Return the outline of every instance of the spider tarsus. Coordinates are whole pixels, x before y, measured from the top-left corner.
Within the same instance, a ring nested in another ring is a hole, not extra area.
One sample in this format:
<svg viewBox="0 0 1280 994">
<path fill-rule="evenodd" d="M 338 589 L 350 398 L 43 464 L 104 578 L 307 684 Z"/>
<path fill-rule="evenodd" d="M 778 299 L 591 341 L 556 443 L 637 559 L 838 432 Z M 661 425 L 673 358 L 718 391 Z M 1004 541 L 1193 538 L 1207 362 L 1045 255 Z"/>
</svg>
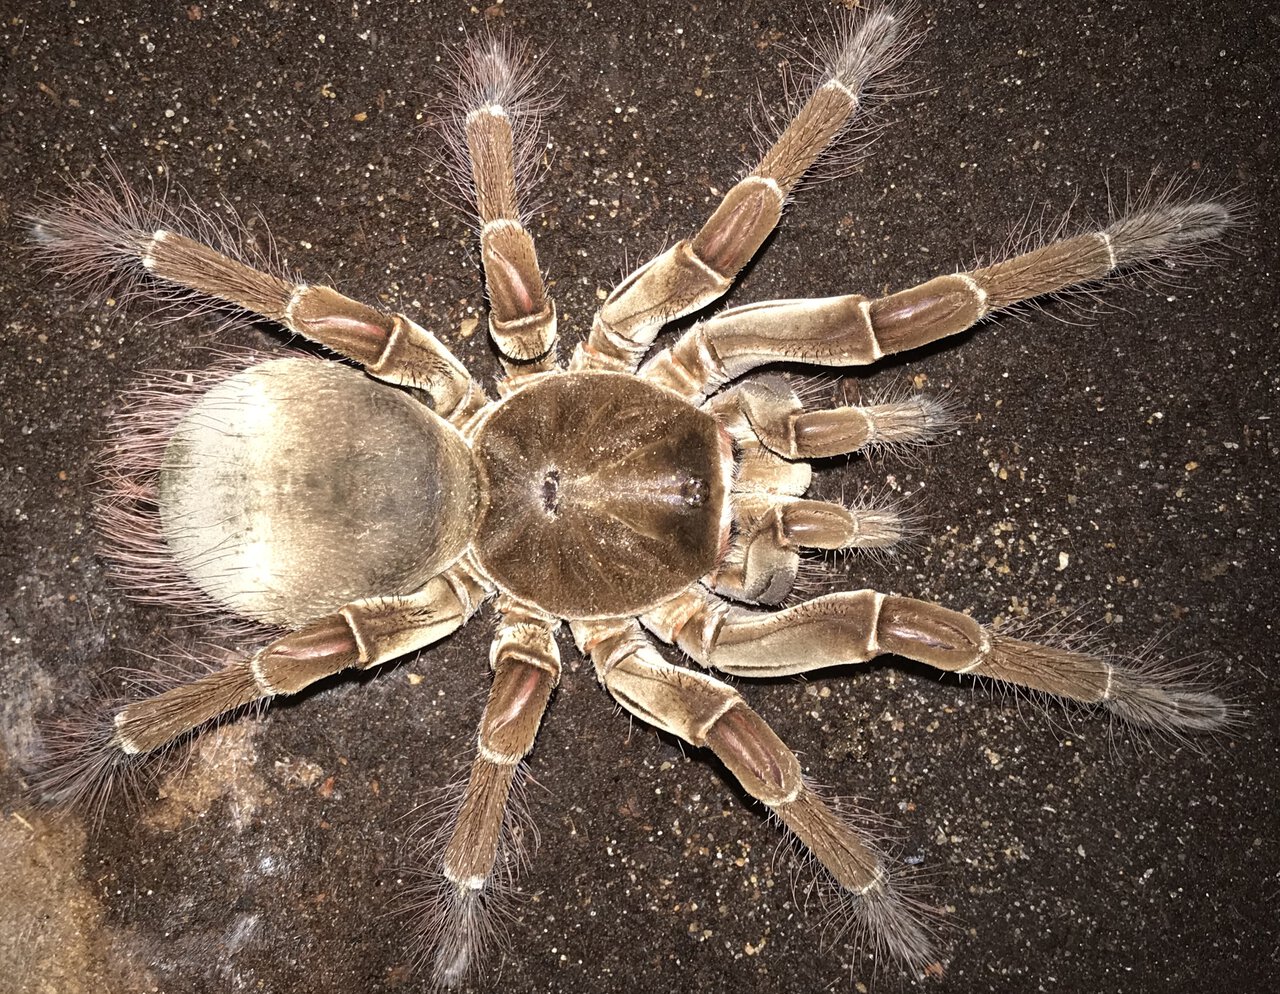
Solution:
<svg viewBox="0 0 1280 994">
<path fill-rule="evenodd" d="M 857 927 L 865 930 L 869 943 L 877 953 L 884 952 L 916 974 L 924 973 L 939 960 L 934 938 L 925 925 L 930 909 L 920 902 L 905 895 L 891 883 L 879 882 L 858 896 L 854 910 L 859 920 Z"/>
<path fill-rule="evenodd" d="M 65 807 L 83 812 L 92 826 L 100 824 L 108 804 L 118 799 L 136 800 L 141 791 L 142 757 L 122 749 L 116 721 L 125 700 L 100 697 L 85 702 L 76 711 L 41 725 L 39 748 L 26 776 L 29 789 L 38 802 L 49 807 Z"/>
<path fill-rule="evenodd" d="M 505 946 L 516 875 L 527 863 L 529 845 L 536 845 L 537 833 L 530 816 L 525 795 L 526 766 L 522 763 L 514 774 L 500 828 L 497 857 L 492 870 L 485 879 L 460 879 L 447 865 L 447 848 L 465 801 L 467 777 L 441 789 L 428 805 L 428 815 L 410 834 L 418 839 L 405 875 L 411 883 L 397 903 L 398 911 L 412 920 L 415 936 L 410 953 L 418 968 L 429 969 L 434 984 L 443 988 L 456 987 L 485 962 L 494 945 Z"/>
<path fill-rule="evenodd" d="M 811 866 L 816 875 L 807 893 L 815 897 L 823 914 L 823 944 L 832 945 L 849 937 L 856 949 L 869 951 L 878 958 L 886 954 L 918 974 L 938 962 L 933 926 L 938 913 L 913 895 L 911 886 L 904 886 L 888 871 L 886 855 L 868 840 L 871 833 L 884 836 L 884 821 L 852 808 L 844 801 L 823 798 L 808 780 L 798 801 L 774 811 L 793 838 L 807 853 L 801 864 Z M 854 822 L 866 823 L 866 831 Z"/>
<path fill-rule="evenodd" d="M 807 52 L 796 53 L 802 65 L 800 85 L 793 88 L 789 79 L 785 113 L 776 120 L 766 107 L 763 121 L 756 128 L 762 153 L 785 132 L 785 121 L 795 119 L 806 105 L 824 87 L 835 85 L 845 93 L 847 119 L 840 125 L 804 176 L 795 178 L 804 186 L 844 177 L 856 167 L 883 125 L 866 111 L 905 89 L 902 67 L 923 36 L 911 28 L 916 8 L 910 3 L 859 7 L 833 16 L 827 36 Z"/>
<path fill-rule="evenodd" d="M 41 729 L 41 746 L 29 774 L 30 790 L 45 805 L 82 810 L 96 828 L 108 804 L 121 799 L 133 806 L 141 800 L 143 787 L 166 765 L 162 760 L 178 755 L 173 748 L 190 738 L 193 732 L 243 708 L 244 681 L 236 674 L 245 667 L 229 667 L 186 650 L 176 650 L 172 656 L 152 660 L 153 668 L 146 670 L 123 669 L 119 671 L 133 690 L 127 696 L 98 694 L 65 716 L 46 722 Z M 221 711 L 211 719 L 210 708 Z"/>
<path fill-rule="evenodd" d="M 470 37 L 455 55 L 454 66 L 456 73 L 455 86 L 459 105 L 469 111 L 490 107 L 501 108 L 511 118 L 530 117 L 539 118 L 555 104 L 544 92 L 540 62 L 527 42 L 517 39 L 509 33 L 500 31 Z"/>
<path fill-rule="evenodd" d="M 162 227 L 163 207 L 146 203 L 123 179 L 119 172 L 110 172 L 95 179 L 73 183 L 65 195 L 47 200 L 25 216 L 32 248 L 50 270 L 75 289 L 98 295 L 127 295 L 145 275 L 142 261 L 158 227 Z"/>
<path fill-rule="evenodd" d="M 883 86 L 917 45 L 920 37 L 908 29 L 913 7 L 908 4 L 858 7 L 853 13 L 837 20 L 831 37 L 817 47 L 814 62 L 824 81 L 837 81 L 859 98 L 870 89 Z"/>
<path fill-rule="evenodd" d="M 1089 710 L 1103 709 L 1136 731 L 1187 743 L 1194 734 L 1224 730 L 1241 717 L 1239 706 L 1219 694 L 1203 668 L 1189 663 L 1165 662 L 1149 652 L 1130 659 L 1119 659 L 1095 650 L 1090 641 L 1058 632 L 1029 641 L 990 631 L 990 650 L 982 666 L 973 670 L 974 674 L 1002 681 L 1038 703 L 1073 702 Z"/>
<path fill-rule="evenodd" d="M 454 987 L 460 984 L 482 958 L 492 926 L 489 920 L 486 897 L 482 889 L 470 887 L 467 882 L 457 883 L 446 879 L 447 893 L 441 895 L 432 968 L 432 979 L 441 987 Z"/>
<path fill-rule="evenodd" d="M 991 262 L 967 274 L 983 292 L 986 314 L 1024 305 L 1038 306 L 1049 297 L 1066 304 L 1055 312 L 1063 320 L 1077 313 L 1079 300 L 1097 300 L 1102 289 L 1118 283 L 1178 284 L 1181 267 L 1213 261 L 1225 234 L 1244 219 L 1245 207 L 1231 197 L 1203 198 L 1187 179 L 1176 179 L 1157 187 L 1154 177 L 1119 210 L 1112 209 L 1113 220 L 1104 227 L 1095 225 L 1073 231 L 1069 213 L 1052 218 L 1043 211 L 1038 219 L 1028 218 L 1019 232 L 1010 238 L 1004 251 Z"/>
<path fill-rule="evenodd" d="M 945 402 L 923 394 L 913 393 L 898 397 L 885 399 L 871 405 L 869 411 L 872 417 L 872 431 L 866 445 L 890 449 L 913 446 L 929 441 L 956 426 L 955 412 Z"/>
<path fill-rule="evenodd" d="M 1189 734 L 1211 733 L 1228 728 L 1242 717 L 1240 707 L 1207 686 L 1198 668 L 1187 665 L 1170 664 L 1148 659 L 1140 659 L 1130 663 L 1113 667 L 1104 707 L 1116 718 L 1157 735 L 1184 741 Z"/>
<path fill-rule="evenodd" d="M 897 507 L 890 504 L 879 503 L 850 508 L 855 511 L 858 527 L 858 536 L 856 544 L 849 546 L 856 549 L 881 550 L 897 545 L 909 532 L 909 526 L 904 520 Z"/>
<path fill-rule="evenodd" d="M 1117 267 L 1139 265 L 1159 260 L 1171 265 L 1193 260 L 1202 253 L 1205 245 L 1218 241 L 1236 221 L 1238 210 L 1228 201 L 1178 199 L 1178 184 L 1172 184 L 1156 194 L 1143 197 L 1132 208 L 1106 228 L 1104 232 L 1110 240 Z"/>
</svg>

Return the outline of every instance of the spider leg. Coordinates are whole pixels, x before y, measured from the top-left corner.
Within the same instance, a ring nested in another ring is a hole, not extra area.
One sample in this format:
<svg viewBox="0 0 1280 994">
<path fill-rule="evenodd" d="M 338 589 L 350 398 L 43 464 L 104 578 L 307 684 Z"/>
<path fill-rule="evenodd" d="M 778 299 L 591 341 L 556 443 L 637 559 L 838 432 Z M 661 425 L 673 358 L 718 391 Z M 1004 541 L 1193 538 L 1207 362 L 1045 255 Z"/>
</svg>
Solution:
<svg viewBox="0 0 1280 994">
<path fill-rule="evenodd" d="M 763 376 L 715 398 L 703 407 L 712 413 L 732 438 L 736 449 L 738 464 L 733 486 L 734 493 L 800 496 L 806 492 L 812 480 L 812 469 L 807 461 L 783 458 L 784 454 L 766 444 L 748 416 L 749 407 L 742 395 L 749 392 L 758 392 L 765 398 L 777 398 L 777 403 L 789 407 L 800 403 L 787 381 L 777 376 Z"/>
<path fill-rule="evenodd" d="M 877 949 L 884 949 L 915 970 L 921 970 L 934 959 L 932 939 L 920 919 L 919 909 L 897 891 L 876 848 L 803 781 L 798 758 L 731 686 L 713 677 L 671 664 L 661 658 L 634 620 L 573 622 L 572 630 L 580 649 L 590 656 L 601 683 L 624 708 L 641 719 L 696 746 L 710 748 L 751 796 L 763 803 L 804 844 L 830 874 L 838 892 L 862 931 Z"/>
<path fill-rule="evenodd" d="M 49 262 L 51 270 L 75 284 L 123 288 L 126 295 L 143 297 L 183 314 L 198 313 L 214 305 L 224 304 L 275 322 L 358 363 L 377 378 L 426 391 L 438 414 L 460 424 L 486 402 L 482 391 L 443 343 L 402 314 L 391 314 L 352 299 L 327 286 L 302 283 L 254 267 L 229 253 L 238 251 L 230 236 L 212 229 L 210 219 L 192 208 L 184 212 L 161 201 L 149 202 L 116 174 L 103 182 L 89 181 L 76 184 L 64 198 L 50 201 L 28 218 L 36 251 Z M 226 245 L 226 253 L 186 233 L 202 231 Z"/>
<path fill-rule="evenodd" d="M 793 589 L 799 568 L 800 548 L 836 550 L 852 548 L 881 549 L 894 545 L 903 538 L 904 521 L 893 509 L 873 507 L 848 507 L 830 502 L 789 497 L 734 493 L 732 500 L 737 537 L 721 568 L 708 579 L 711 587 L 718 593 L 740 601 L 769 605 L 780 603 Z"/>
<path fill-rule="evenodd" d="M 712 397 L 707 406 L 738 440 L 748 437 L 787 460 L 803 460 L 851 453 L 870 446 L 891 446 L 916 443 L 932 437 L 951 423 L 945 406 L 920 394 L 882 403 L 808 411 L 786 382 L 777 377 L 759 377 Z"/>
<path fill-rule="evenodd" d="M 424 903 L 422 947 L 432 955 L 434 980 L 451 987 L 477 964 L 493 925 L 490 914 L 495 884 L 511 883 L 520 854 L 504 851 L 504 828 L 508 823 L 508 801 L 520 762 L 532 749 L 550 695 L 560 678 L 560 657 L 553 633 L 558 621 L 524 613 L 507 605 L 491 654 L 494 679 L 478 732 L 477 753 L 456 819 L 441 859 L 435 896 Z"/>
<path fill-rule="evenodd" d="M 251 657 L 158 693 L 132 702 L 111 714 L 105 734 L 85 737 L 84 750 L 61 757 L 60 762 L 37 777 L 39 790 L 53 801 L 75 801 L 82 797 L 101 797 L 101 784 L 92 781 L 95 776 L 109 776 L 116 768 L 104 755 L 120 763 L 163 748 L 211 721 L 276 695 L 297 693 L 318 680 L 349 668 L 369 668 L 438 641 L 464 624 L 488 593 L 466 569 L 455 565 L 411 595 L 355 601 L 271 642 Z"/>
<path fill-rule="evenodd" d="M 992 313 L 1026 300 L 1098 281 L 1115 272 L 1194 255 L 1195 247 L 1220 236 L 1232 221 L 1231 205 L 1217 202 L 1177 202 L 1170 192 L 1116 220 L 1104 229 L 1053 242 L 987 267 L 934 278 L 926 283 L 874 300 L 855 294 L 825 298 L 768 301 L 725 310 L 688 330 L 674 345 L 649 359 L 640 374 L 698 401 L 725 383 L 767 363 L 789 361 L 828 366 L 866 365 L 888 354 L 909 350 L 966 330 Z M 801 427 L 811 434 L 832 436 L 833 443 L 845 428 L 839 416 L 812 417 Z"/>
<path fill-rule="evenodd" d="M 503 357 L 508 378 L 557 368 L 553 351 L 557 335 L 556 305 L 547 296 L 533 239 L 521 218 L 519 181 L 537 168 L 526 160 L 537 157 L 540 117 L 548 102 L 531 94 L 537 83 L 536 67 L 521 46 L 500 34 L 471 39 L 457 60 L 456 110 L 445 129 L 445 138 L 460 160 L 474 195 L 474 208 L 479 221 L 484 273 L 490 308 L 489 331 Z"/>
<path fill-rule="evenodd" d="M 828 56 L 817 86 L 752 172 L 730 189 L 697 234 L 674 245 L 634 271 L 610 293 L 595 316 L 588 341 L 576 349 L 570 368 L 633 371 L 665 322 L 704 307 L 722 295 L 779 222 L 786 200 L 802 177 L 841 136 L 858 111 L 867 90 L 897 66 L 914 43 L 900 16 L 885 8 L 856 14 Z"/>
<path fill-rule="evenodd" d="M 1125 666 L 1097 655 L 1030 642 L 992 632 L 967 615 L 930 602 L 863 589 L 822 596 L 773 614 L 732 607 L 711 595 L 691 589 L 641 619 L 660 638 L 675 643 L 700 664 L 741 677 L 772 677 L 807 672 L 831 666 L 864 662 L 882 654 L 892 653 L 945 671 L 997 679 L 1035 692 L 1102 706 L 1124 720 L 1174 735 L 1218 728 L 1232 720 L 1231 707 L 1219 697 L 1173 671 L 1143 665 Z"/>
<path fill-rule="evenodd" d="M 708 580 L 713 590 L 734 600 L 768 605 L 780 603 L 793 590 L 800 567 L 799 549 L 888 548 L 904 536 L 905 522 L 893 508 L 880 506 L 848 507 L 830 502 L 798 499 L 808 490 L 812 468 L 786 450 L 794 450 L 795 425 L 802 423 L 806 413 L 792 388 L 780 377 L 763 376 L 714 397 L 708 406 L 734 440 L 739 457 L 731 497 L 736 538 L 719 570 Z M 882 426 L 872 437 L 900 440 L 926 424 L 910 402 L 841 409 L 862 417 L 860 425 Z M 841 436 L 854 437 L 852 427 Z M 814 435 L 801 433 L 806 442 Z"/>
</svg>

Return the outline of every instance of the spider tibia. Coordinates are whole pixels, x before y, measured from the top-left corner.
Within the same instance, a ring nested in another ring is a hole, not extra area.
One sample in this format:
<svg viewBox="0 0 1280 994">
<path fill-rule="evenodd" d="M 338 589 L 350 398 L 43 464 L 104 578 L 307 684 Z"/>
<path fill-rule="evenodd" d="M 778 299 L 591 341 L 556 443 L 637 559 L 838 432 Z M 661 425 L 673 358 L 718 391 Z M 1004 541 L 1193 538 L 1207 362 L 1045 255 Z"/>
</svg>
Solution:
<svg viewBox="0 0 1280 994">
<path fill-rule="evenodd" d="M 396 317 L 352 299 L 327 286 L 306 284 L 295 287 L 282 313 L 282 320 L 289 328 L 313 341 L 317 341 L 365 365 L 374 365 L 384 356 L 395 329 Z"/>
<path fill-rule="evenodd" d="M 481 234 L 481 248 L 490 307 L 490 331 L 503 354 L 510 358 L 523 361 L 534 359 L 547 353 L 555 343 L 557 318 L 554 305 L 547 297 L 533 239 L 523 224 L 514 218 L 505 217 L 485 222 Z"/>
<path fill-rule="evenodd" d="M 247 265 L 194 239 L 170 230 L 151 236 L 143 261 L 149 272 L 156 277 L 179 286 L 278 320 L 282 318 L 295 289 L 292 283 Z"/>
<path fill-rule="evenodd" d="M 546 145 L 541 116 L 556 103 L 541 82 L 538 61 L 524 42 L 518 42 L 503 31 L 469 39 L 442 68 L 448 95 L 438 117 L 439 150 L 436 157 L 456 187 L 458 206 L 479 217 L 481 225 L 501 217 L 517 219 L 532 213 L 528 197 L 537 184 L 547 164 L 543 155 Z"/>
<path fill-rule="evenodd" d="M 799 761 L 761 717 L 744 704 L 738 702 L 718 718 L 706 734 L 706 743 L 735 776 L 747 792 L 775 810 L 795 802 L 803 790 Z"/>
<path fill-rule="evenodd" d="M 481 758 L 474 764 L 446 846 L 436 866 L 428 893 L 413 895 L 413 903 L 420 911 L 420 952 L 431 959 L 433 979 L 443 986 L 454 986 L 479 964 L 506 914 L 504 903 L 518 867 L 523 863 L 525 833 L 519 826 L 526 817 L 519 789 L 519 765 L 494 765 Z"/>
</svg>

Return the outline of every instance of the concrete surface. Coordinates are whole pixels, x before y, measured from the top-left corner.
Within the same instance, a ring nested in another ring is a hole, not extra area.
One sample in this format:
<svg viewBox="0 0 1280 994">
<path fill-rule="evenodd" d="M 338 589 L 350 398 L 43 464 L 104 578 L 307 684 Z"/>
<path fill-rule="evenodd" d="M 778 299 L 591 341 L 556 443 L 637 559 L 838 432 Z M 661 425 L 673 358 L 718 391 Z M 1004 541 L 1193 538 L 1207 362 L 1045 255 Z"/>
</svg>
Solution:
<svg viewBox="0 0 1280 994">
<path fill-rule="evenodd" d="M 806 191 L 730 301 L 902 287 L 971 260 L 1041 205 L 1104 214 L 1105 182 L 1162 170 L 1238 191 L 1255 209 L 1224 263 L 1158 293 L 1119 288 L 1080 324 L 1028 311 L 881 369 L 870 382 L 946 392 L 964 420 L 952 440 L 912 460 L 859 460 L 824 468 L 820 494 L 878 492 L 887 476 L 928 518 L 922 539 L 893 560 L 844 562 L 849 583 L 936 598 L 984 618 L 1074 618 L 1125 651 L 1163 635 L 1162 653 L 1196 659 L 1252 710 L 1249 722 L 1197 750 L 1138 747 L 1097 719 L 1066 722 L 897 662 L 743 689 L 821 781 L 890 817 L 947 921 L 945 980 L 925 984 L 821 938 L 818 919 L 804 916 L 774 829 L 710 761 L 620 717 L 573 651 L 533 761 L 530 806 L 542 838 L 510 930 L 511 950 L 473 983 L 478 991 L 907 991 L 1190 992 L 1271 990 L 1278 978 L 1276 898 L 1280 897 L 1274 600 L 1276 550 L 1275 15 L 1259 4 L 1026 2 L 926 3 L 916 94 L 889 109 L 894 123 L 855 176 Z M 21 788 L 35 725 L 113 674 L 201 635 L 118 594 L 94 548 L 90 511 L 96 437 L 139 368 L 202 364 L 200 325 L 165 326 L 65 297 L 22 259 L 18 215 L 34 196 L 113 158 L 130 177 L 166 170 L 198 203 L 260 210 L 295 269 L 416 315 L 485 378 L 498 370 L 486 340 L 474 240 L 424 167 L 422 111 L 439 87 L 430 70 L 446 46 L 493 19 L 545 49 L 564 101 L 551 119 L 555 153 L 536 234 L 571 343 L 620 272 L 700 222 L 751 146 L 744 111 L 757 92 L 779 93 L 778 67 L 827 6 L 797 2 L 504 3 L 487 9 L 442 3 L 9 3 L 0 3 L 0 311 L 0 509 L 0 701 L 0 990 L 19 992 L 382 992 L 426 989 L 409 971 L 404 928 L 389 912 L 411 810 L 461 769 L 484 696 L 490 628 L 485 616 L 435 650 L 370 679 L 341 681 L 203 740 L 186 776 L 161 783 L 140 811 L 113 810 L 95 835 L 76 816 L 35 810 Z M 247 331 L 236 340 L 273 348 L 271 335 Z"/>
</svg>

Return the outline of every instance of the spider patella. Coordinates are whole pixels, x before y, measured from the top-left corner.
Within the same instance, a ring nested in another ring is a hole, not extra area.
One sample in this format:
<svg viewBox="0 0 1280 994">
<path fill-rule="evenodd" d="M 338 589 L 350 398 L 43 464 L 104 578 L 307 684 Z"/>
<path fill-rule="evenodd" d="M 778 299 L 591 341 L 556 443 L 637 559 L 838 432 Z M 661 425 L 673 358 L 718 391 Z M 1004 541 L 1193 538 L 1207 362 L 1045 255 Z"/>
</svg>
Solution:
<svg viewBox="0 0 1280 994">
<path fill-rule="evenodd" d="M 806 500 L 811 459 L 930 437 L 944 419 L 927 398 L 811 410 L 782 378 L 747 375 L 778 361 L 837 367 L 866 364 L 961 331 L 1006 307 L 1158 261 L 1184 259 L 1230 223 L 1229 206 L 1155 195 L 1100 230 L 1050 242 L 993 264 L 888 295 L 769 301 L 717 312 L 644 361 L 661 328 L 719 299 L 777 224 L 790 193 L 818 160 L 852 140 L 860 108 L 902 61 L 914 39 L 900 17 L 885 9 L 848 16 L 814 58 L 819 69 L 802 103 L 751 173 L 731 188 L 702 228 L 637 269 L 609 294 L 565 368 L 556 360 L 557 320 L 521 205 L 543 105 L 517 48 L 501 38 L 473 41 L 460 57 L 459 110 L 445 128 L 475 202 L 490 310 L 489 328 L 505 368 L 493 401 L 439 340 L 409 319 L 248 264 L 233 237 L 116 183 L 83 183 L 32 217 L 35 239 L 56 272 L 190 310 L 220 304 L 269 319 L 362 365 L 365 372 L 304 357 L 238 364 L 143 391 L 123 421 L 105 519 L 122 577 L 143 596 L 250 619 L 275 635 L 246 658 L 111 710 L 93 728 L 52 744 L 42 787 L 50 798 L 97 800 L 123 770 L 222 716 L 349 668 L 369 668 L 438 642 L 490 601 L 499 618 L 492 650 L 493 679 L 470 778 L 442 851 L 422 933 L 437 981 L 455 983 L 480 959 L 493 889 L 509 868 L 503 841 L 504 812 L 562 669 L 554 631 L 565 621 L 607 691 L 631 714 L 715 755 L 813 855 L 868 941 L 918 972 L 937 958 L 922 906 L 904 895 L 872 842 L 803 779 L 799 761 L 729 684 L 663 659 L 650 638 L 673 644 L 704 667 L 747 679 L 803 673 L 889 654 L 1106 709 L 1125 720 L 1175 734 L 1219 728 L 1231 715 L 1222 699 L 1166 670 L 1007 637 L 938 604 L 865 590 L 834 593 L 775 610 L 793 592 L 803 549 L 882 548 L 900 539 L 903 524 L 894 510 Z"/>
</svg>

